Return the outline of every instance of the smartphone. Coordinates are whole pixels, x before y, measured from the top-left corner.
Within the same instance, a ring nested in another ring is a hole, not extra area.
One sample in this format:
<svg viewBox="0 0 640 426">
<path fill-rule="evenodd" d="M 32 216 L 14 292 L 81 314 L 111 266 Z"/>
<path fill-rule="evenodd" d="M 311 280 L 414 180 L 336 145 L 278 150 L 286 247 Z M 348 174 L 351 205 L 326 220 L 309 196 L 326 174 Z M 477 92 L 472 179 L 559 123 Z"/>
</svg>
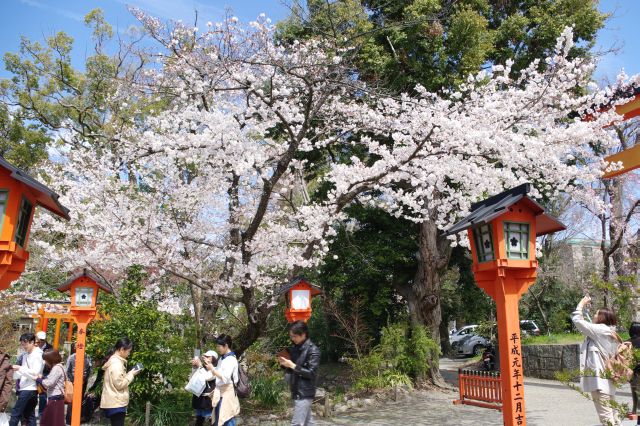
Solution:
<svg viewBox="0 0 640 426">
<path fill-rule="evenodd" d="M 134 366 L 134 370 L 138 370 L 137 371 L 144 369 L 144 368 L 143 364 L 139 363 L 138 363 Z"/>
<path fill-rule="evenodd" d="M 287 359 L 291 359 L 290 353 L 289 353 L 287 349 L 284 349 L 276 353 L 276 357 L 281 357 Z"/>
</svg>

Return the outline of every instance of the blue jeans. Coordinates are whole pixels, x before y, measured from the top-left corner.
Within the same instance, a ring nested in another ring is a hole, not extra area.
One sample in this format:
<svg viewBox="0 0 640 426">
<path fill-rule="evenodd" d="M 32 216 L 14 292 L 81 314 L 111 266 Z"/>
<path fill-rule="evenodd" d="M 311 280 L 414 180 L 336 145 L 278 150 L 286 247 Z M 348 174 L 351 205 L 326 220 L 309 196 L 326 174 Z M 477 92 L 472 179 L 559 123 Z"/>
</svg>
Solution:
<svg viewBox="0 0 640 426">
<path fill-rule="evenodd" d="M 47 403 L 47 396 L 46 392 L 44 392 L 39 395 L 38 413 L 41 418 L 43 412 L 46 407 Z"/>
<path fill-rule="evenodd" d="M 211 409 L 195 409 L 195 415 L 198 417 L 211 417 L 213 412 L 213 410 Z"/>
<path fill-rule="evenodd" d="M 214 426 L 219 426 L 218 423 L 218 419 L 221 405 L 222 401 L 222 397 L 215 408 L 215 421 L 213 425 Z M 236 422 L 234 417 L 224 423 L 222 426 L 236 426 Z"/>
<path fill-rule="evenodd" d="M 38 403 L 38 396 L 36 390 L 23 390 L 18 393 L 18 397 L 15 405 L 12 411 L 9 426 L 18 426 L 18 423 L 25 419 L 28 421 L 27 426 L 36 426 L 36 422 L 35 409 Z"/>
</svg>

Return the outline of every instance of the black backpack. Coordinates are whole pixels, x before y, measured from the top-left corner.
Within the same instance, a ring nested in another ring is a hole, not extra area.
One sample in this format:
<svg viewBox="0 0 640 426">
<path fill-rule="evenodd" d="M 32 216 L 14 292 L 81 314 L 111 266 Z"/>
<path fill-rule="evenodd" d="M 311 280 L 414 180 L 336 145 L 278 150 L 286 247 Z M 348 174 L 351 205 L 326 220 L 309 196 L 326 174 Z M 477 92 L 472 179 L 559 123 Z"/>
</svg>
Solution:
<svg viewBox="0 0 640 426">
<path fill-rule="evenodd" d="M 251 385 L 248 376 L 246 372 L 238 362 L 237 381 L 234 381 L 234 390 L 237 397 L 242 398 L 249 398 L 251 394 Z"/>
</svg>

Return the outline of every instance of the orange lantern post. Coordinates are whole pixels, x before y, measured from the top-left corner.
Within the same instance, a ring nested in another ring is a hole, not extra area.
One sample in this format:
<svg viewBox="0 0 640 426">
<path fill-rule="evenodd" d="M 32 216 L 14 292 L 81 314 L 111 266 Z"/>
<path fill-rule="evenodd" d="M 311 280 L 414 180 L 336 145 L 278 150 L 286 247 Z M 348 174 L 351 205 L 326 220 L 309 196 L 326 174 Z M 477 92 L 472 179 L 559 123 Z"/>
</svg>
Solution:
<svg viewBox="0 0 640 426">
<path fill-rule="evenodd" d="M 300 320 L 307 322 L 310 318 L 312 313 L 311 302 L 313 297 L 322 293 L 320 288 L 311 284 L 303 278 L 296 278 L 287 285 L 281 288 L 280 294 L 286 294 L 286 299 L 287 307 L 285 311 L 285 316 L 288 322 L 291 323 Z"/>
<path fill-rule="evenodd" d="M 31 177 L 20 169 L 13 166 L 0 156 L 0 211 L 2 215 L 0 227 L 0 291 L 9 288 L 10 284 L 19 277 L 24 270 L 25 264 L 29 257 L 28 248 L 30 226 L 36 206 L 41 206 L 55 214 L 69 220 L 68 210 L 58 202 L 58 196 L 45 186 Z M 46 323 L 41 325 L 46 331 Z"/>
<path fill-rule="evenodd" d="M 470 215 L 450 228 L 445 234 L 450 235 L 467 230 L 473 259 L 473 271 L 476 282 L 496 303 L 501 374 L 503 397 L 503 417 L 505 426 L 526 425 L 526 420 L 519 312 L 518 303 L 521 297 L 536 280 L 538 263 L 535 259 L 536 237 L 566 229 L 564 225 L 546 213 L 541 206 L 527 196 L 530 190 L 530 184 L 525 184 L 489 198 L 472 206 Z"/>
<path fill-rule="evenodd" d="M 96 317 L 97 311 L 97 297 L 100 289 L 108 293 L 112 292 L 109 286 L 100 278 L 85 270 L 79 274 L 74 276 L 57 289 L 62 292 L 70 291 L 71 301 L 71 306 L 70 311 L 77 326 L 76 351 L 74 379 L 74 391 L 72 409 L 71 426 L 80 426 L 82 398 L 83 378 L 86 344 L 86 334 L 88 324 Z"/>
</svg>

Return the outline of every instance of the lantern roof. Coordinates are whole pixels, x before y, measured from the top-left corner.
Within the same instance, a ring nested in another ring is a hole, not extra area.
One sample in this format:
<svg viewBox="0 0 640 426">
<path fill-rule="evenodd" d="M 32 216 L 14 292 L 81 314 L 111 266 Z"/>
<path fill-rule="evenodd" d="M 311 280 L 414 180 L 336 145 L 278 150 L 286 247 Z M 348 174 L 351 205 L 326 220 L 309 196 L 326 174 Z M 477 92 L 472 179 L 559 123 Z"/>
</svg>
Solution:
<svg viewBox="0 0 640 426">
<path fill-rule="evenodd" d="M 308 285 L 311 289 L 311 296 L 315 296 L 323 293 L 322 289 L 315 285 L 310 283 L 306 278 L 302 277 L 296 277 L 287 284 L 281 287 L 278 291 L 280 295 L 284 294 L 296 285 L 300 283 L 304 283 Z"/>
<path fill-rule="evenodd" d="M 567 228 L 555 218 L 547 214 L 542 206 L 528 196 L 531 189 L 531 184 L 526 183 L 488 198 L 486 200 L 472 204 L 471 212 L 467 217 L 450 227 L 445 233 L 445 235 L 453 235 L 465 230 L 487 224 L 496 218 L 507 212 L 509 207 L 522 200 L 526 206 L 532 211 L 535 216 L 536 224 L 536 236 L 539 236 L 563 230 Z"/>
<path fill-rule="evenodd" d="M 108 293 L 112 293 L 111 287 L 107 284 L 105 280 L 93 273 L 89 271 L 85 268 L 80 272 L 74 275 L 70 278 L 58 288 L 58 291 L 63 292 L 67 291 L 71 288 L 71 284 L 75 281 L 83 277 L 87 277 L 93 281 L 97 284 L 99 288 Z"/>
<path fill-rule="evenodd" d="M 611 99 L 611 102 L 618 101 L 616 100 L 627 98 L 631 98 L 636 96 L 640 96 L 640 84 L 634 82 L 630 84 L 626 85 L 619 86 L 615 91 Z"/>
<path fill-rule="evenodd" d="M 45 208 L 51 212 L 68 220 L 70 219 L 69 214 L 69 210 L 58 201 L 59 196 L 49 188 L 32 177 L 21 169 L 14 166 L 4 159 L 4 157 L 0 156 L 0 167 L 6 169 L 10 172 L 10 176 L 27 186 L 33 191 L 36 198 L 36 204 Z"/>
</svg>

